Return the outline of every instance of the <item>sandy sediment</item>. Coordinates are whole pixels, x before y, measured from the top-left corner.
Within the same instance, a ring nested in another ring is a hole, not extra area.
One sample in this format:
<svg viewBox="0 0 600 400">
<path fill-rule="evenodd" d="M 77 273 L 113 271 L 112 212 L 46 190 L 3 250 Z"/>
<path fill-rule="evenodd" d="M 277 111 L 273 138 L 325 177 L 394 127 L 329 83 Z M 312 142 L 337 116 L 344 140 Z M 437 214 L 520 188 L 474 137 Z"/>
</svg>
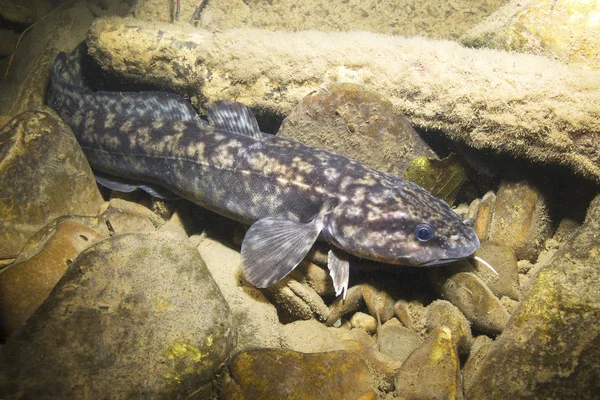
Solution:
<svg viewBox="0 0 600 400">
<path fill-rule="evenodd" d="M 567 165 L 580 174 L 600 181 L 600 73 L 573 68 L 543 57 L 481 49 L 468 49 L 455 42 L 393 36 L 363 32 L 277 32 L 254 29 L 236 29 L 219 32 L 212 32 L 167 24 L 147 23 L 131 19 L 112 18 L 97 21 L 88 33 L 89 51 L 102 66 L 130 79 L 170 88 L 195 100 L 201 107 L 205 102 L 226 98 L 242 101 L 254 108 L 285 115 L 307 94 L 322 87 L 323 83 L 348 82 L 366 85 L 386 97 L 420 128 L 439 130 L 451 138 L 477 148 L 509 153 L 538 162 Z"/>
</svg>

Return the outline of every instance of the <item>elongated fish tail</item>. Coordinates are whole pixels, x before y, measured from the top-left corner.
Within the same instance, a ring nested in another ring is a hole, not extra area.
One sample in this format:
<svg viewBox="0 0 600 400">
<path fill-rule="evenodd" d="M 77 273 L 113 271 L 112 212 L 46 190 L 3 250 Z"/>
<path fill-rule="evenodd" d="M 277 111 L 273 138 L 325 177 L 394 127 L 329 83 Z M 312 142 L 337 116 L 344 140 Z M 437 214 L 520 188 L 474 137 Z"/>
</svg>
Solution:
<svg viewBox="0 0 600 400">
<path fill-rule="evenodd" d="M 196 112 L 186 100 L 176 94 L 164 92 L 108 92 L 104 91 L 92 92 L 85 83 L 82 74 L 83 58 L 88 50 L 84 43 L 80 43 L 69 56 L 62 52 L 56 57 L 52 71 L 52 79 L 47 98 L 48 105 L 55 109 L 62 119 L 70 125 L 78 125 L 83 120 L 82 113 L 87 112 L 92 112 L 98 117 L 108 119 L 118 116 L 122 118 L 149 118 L 154 120 L 171 121 L 200 121 Z"/>
</svg>

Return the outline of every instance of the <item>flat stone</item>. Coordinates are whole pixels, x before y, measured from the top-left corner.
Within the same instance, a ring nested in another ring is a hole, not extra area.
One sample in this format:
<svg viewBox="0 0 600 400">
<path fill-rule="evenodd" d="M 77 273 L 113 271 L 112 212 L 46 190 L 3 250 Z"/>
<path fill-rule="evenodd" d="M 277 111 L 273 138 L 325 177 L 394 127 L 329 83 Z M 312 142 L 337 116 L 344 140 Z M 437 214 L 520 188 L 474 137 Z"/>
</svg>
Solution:
<svg viewBox="0 0 600 400">
<path fill-rule="evenodd" d="M 475 231 L 480 239 L 483 239 L 488 237 L 490 222 L 496 200 L 496 196 L 494 192 L 487 192 L 480 201 L 477 202 L 469 218 L 473 218 L 474 222 L 473 225 Z"/>
<path fill-rule="evenodd" d="M 195 248 L 165 234 L 141 233 L 114 236 L 96 243 L 79 255 L 70 266 L 49 297 L 26 322 L 3 346 L 0 363 L 0 392 L 9 397 L 20 395 L 33 398 L 183 398 L 194 395 L 206 398 L 213 393 L 211 382 L 216 372 L 235 346 L 236 331 L 227 304 Z"/>
<path fill-rule="evenodd" d="M 361 357 L 351 352 L 343 351 L 335 351 L 320 353 L 306 354 L 284 349 L 260 349 L 240 352 L 230 361 L 229 372 L 221 388 L 221 398 L 226 399 L 252 399 L 277 400 L 285 398 L 292 399 L 329 399 L 336 400 L 341 398 L 356 399 L 372 391 L 371 384 L 371 375 L 367 366 Z"/>
<path fill-rule="evenodd" d="M 396 396 L 401 398 L 422 399 L 455 399 L 459 400 L 463 398 L 460 369 L 460 363 L 450 329 L 442 327 L 431 333 L 424 343 L 412 353 L 402 365 L 396 377 Z"/>
<path fill-rule="evenodd" d="M 378 338 L 379 348 L 382 353 L 393 358 L 398 362 L 403 363 L 415 349 L 423 343 L 423 339 L 415 332 L 403 326 L 397 320 L 393 319 L 382 325 L 378 333 Z"/>
<path fill-rule="evenodd" d="M 32 235 L 54 219 L 63 215 L 95 215 L 103 201 L 86 158 L 69 128 L 52 114 L 44 111 L 28 111 L 17 116 L 0 129 L 0 185 L 2 192 L 0 199 L 0 258 L 14 258 Z"/>
<path fill-rule="evenodd" d="M 44 234 L 41 238 L 36 235 L 31 239 L 39 243 L 35 251 L 30 251 L 25 260 L 19 257 L 18 262 L 3 270 L 0 276 L 0 323 L 3 335 L 8 336 L 24 323 L 27 318 L 43 303 L 68 267 L 78 255 L 82 251 L 105 236 L 93 229 L 78 222 L 64 218 L 59 218 L 43 229 Z"/>
<path fill-rule="evenodd" d="M 600 197 L 596 197 L 590 206 L 584 223 L 568 243 L 562 246 L 549 265 L 542 269 L 534 279 L 521 303 L 512 315 L 503 333 L 493 342 L 487 355 L 478 362 L 478 368 L 466 393 L 468 399 L 486 398 L 503 399 L 528 398 L 576 399 L 593 399 L 598 397 L 598 379 L 600 372 L 600 273 L 598 266 L 600 262 Z"/>
<path fill-rule="evenodd" d="M 325 322 L 327 326 L 332 326 L 338 322 L 344 316 L 350 313 L 358 311 L 364 303 L 362 289 L 362 285 L 356 285 L 349 288 L 346 295 L 346 299 L 344 299 L 340 296 L 331 304 L 329 316 Z"/>
</svg>

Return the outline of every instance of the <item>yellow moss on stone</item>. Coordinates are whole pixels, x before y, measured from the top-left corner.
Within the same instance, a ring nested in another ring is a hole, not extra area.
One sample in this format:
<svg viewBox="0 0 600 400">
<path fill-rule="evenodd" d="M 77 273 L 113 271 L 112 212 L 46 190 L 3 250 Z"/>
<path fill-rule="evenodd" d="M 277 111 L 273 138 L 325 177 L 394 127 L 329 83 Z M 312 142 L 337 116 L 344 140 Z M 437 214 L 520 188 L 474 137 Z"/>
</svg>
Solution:
<svg viewBox="0 0 600 400">
<path fill-rule="evenodd" d="M 173 305 L 170 301 L 166 299 L 161 296 L 157 296 L 153 298 L 153 302 L 154 310 L 157 312 L 161 313 L 166 311 Z"/>
<path fill-rule="evenodd" d="M 429 191 L 433 195 L 446 201 L 452 205 L 460 188 L 468 179 L 467 171 L 455 157 L 451 155 L 442 160 L 430 159 L 426 157 L 419 157 L 414 159 L 404 174 L 404 178 L 415 183 Z"/>
</svg>

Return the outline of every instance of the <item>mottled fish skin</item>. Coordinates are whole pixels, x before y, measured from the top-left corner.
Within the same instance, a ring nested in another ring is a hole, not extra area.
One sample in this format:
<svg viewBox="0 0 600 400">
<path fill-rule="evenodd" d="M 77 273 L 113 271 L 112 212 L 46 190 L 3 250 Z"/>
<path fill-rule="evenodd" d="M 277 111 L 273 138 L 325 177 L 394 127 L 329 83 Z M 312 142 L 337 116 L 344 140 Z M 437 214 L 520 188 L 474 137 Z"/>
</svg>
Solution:
<svg viewBox="0 0 600 400">
<path fill-rule="evenodd" d="M 73 129 L 92 167 L 98 171 L 132 180 L 160 185 L 193 202 L 232 219 L 253 225 L 244 240 L 242 254 L 244 271 L 250 282 L 260 287 L 266 287 L 281 279 L 299 263 L 318 236 L 340 249 L 356 256 L 388 263 L 418 266 L 439 264 L 470 256 L 480 245 L 473 229 L 465 224 L 445 202 L 434 197 L 417 185 L 396 176 L 375 170 L 338 154 L 306 146 L 300 143 L 260 132 L 254 118 L 242 104 L 229 102 L 217 103 L 209 113 L 210 126 L 200 120 L 187 102 L 175 95 L 159 92 L 126 93 L 116 92 L 92 92 L 82 84 L 79 67 L 80 47 L 69 56 L 59 54 L 55 62 L 48 102 Z M 348 262 L 330 252 L 330 267 L 338 295 L 347 288 Z M 425 237 L 417 238 L 418 227 L 425 227 Z"/>
</svg>

